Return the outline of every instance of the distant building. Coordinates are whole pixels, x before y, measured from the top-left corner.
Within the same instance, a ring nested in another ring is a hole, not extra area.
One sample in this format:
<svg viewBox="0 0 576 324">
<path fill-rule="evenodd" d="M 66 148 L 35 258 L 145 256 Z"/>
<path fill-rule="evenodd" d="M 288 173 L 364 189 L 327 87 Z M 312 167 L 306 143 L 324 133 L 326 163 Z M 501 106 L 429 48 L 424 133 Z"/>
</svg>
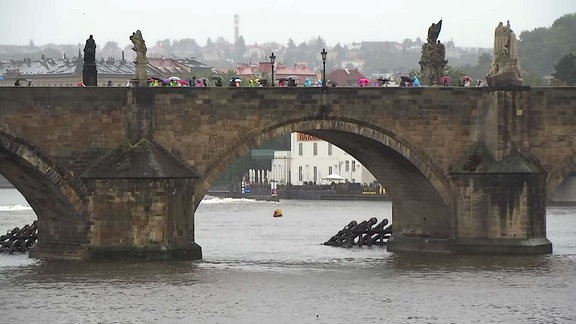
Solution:
<svg viewBox="0 0 576 324">
<path fill-rule="evenodd" d="M 296 64 L 293 66 L 288 66 L 280 64 L 274 65 L 274 78 L 276 83 L 282 79 L 292 78 L 295 79 L 298 85 L 303 85 L 306 81 L 308 79 L 315 83 L 317 82 L 317 74 L 306 66 L 305 64 Z M 241 65 L 236 68 L 237 73 L 240 78 L 247 80 L 255 78 L 271 77 L 271 62 L 259 62 L 259 63 L 248 65 Z"/>
<path fill-rule="evenodd" d="M 20 80 L 20 86 L 65 86 L 77 86 L 82 79 L 83 59 L 79 50 L 78 56 L 71 59 L 65 57 L 59 60 L 44 57 L 38 61 L 28 59 L 13 61 L 0 62 L 0 86 L 14 86 L 15 81 Z M 173 76 L 188 78 L 194 75 L 205 76 L 213 74 L 211 67 L 194 59 L 184 58 L 148 58 L 148 77 L 167 78 Z M 129 80 L 135 78 L 135 62 L 124 60 L 124 52 L 119 60 L 111 57 L 107 59 L 102 58 L 96 61 L 97 69 L 98 86 L 107 86 L 110 80 L 112 86 L 126 86 Z"/>
<path fill-rule="evenodd" d="M 328 83 L 334 84 L 334 82 L 337 86 L 348 87 L 352 87 L 359 86 L 359 79 L 366 77 L 356 69 L 338 69 L 326 74 L 326 78 Z"/>
<path fill-rule="evenodd" d="M 344 178 L 342 182 L 359 183 L 363 185 L 376 181 L 375 177 L 358 161 L 353 157 L 338 147 L 319 138 L 309 135 L 295 132 L 291 134 L 291 151 L 276 151 L 273 158 L 269 181 L 275 180 L 280 184 L 290 184 L 294 185 L 313 184 L 327 184 L 331 182 L 322 179 L 328 176 L 334 174 L 338 175 Z"/>
<path fill-rule="evenodd" d="M 14 86 L 15 80 L 20 80 L 21 86 L 27 86 L 29 82 L 31 86 L 77 86 L 79 82 L 83 80 L 82 72 L 83 68 L 83 59 L 79 49 L 78 56 L 71 59 L 66 57 L 57 60 L 52 58 L 47 58 L 43 57 L 38 61 L 34 61 L 27 59 L 16 61 L 0 62 L 0 74 L 5 79 L 0 81 L 0 86 Z M 96 61 L 98 74 L 98 86 L 106 86 L 108 81 L 112 81 L 112 86 L 125 86 L 129 80 L 135 77 L 135 63 L 123 59 L 118 60 L 111 58 L 106 59 L 102 58 Z M 159 76 L 162 74 L 149 64 L 148 69 L 148 76 Z"/>
</svg>

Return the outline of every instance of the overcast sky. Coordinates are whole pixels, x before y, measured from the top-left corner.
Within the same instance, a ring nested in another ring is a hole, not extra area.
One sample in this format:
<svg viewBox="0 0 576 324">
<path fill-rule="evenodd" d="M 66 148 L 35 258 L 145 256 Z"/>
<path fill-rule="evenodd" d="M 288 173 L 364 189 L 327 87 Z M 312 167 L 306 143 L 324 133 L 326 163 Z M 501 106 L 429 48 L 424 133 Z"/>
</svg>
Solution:
<svg viewBox="0 0 576 324">
<path fill-rule="evenodd" d="M 0 45 L 27 45 L 32 39 L 37 46 L 49 43 L 62 44 L 83 44 L 89 35 L 93 34 L 98 46 L 102 47 L 108 41 L 116 41 L 121 48 L 130 44 L 129 37 L 133 31 L 140 29 L 149 48 L 159 40 L 193 38 L 203 47 L 209 37 L 214 41 L 221 35 L 230 42 L 234 42 L 234 15 L 238 14 L 240 18 L 239 29 L 247 45 L 272 41 L 286 44 L 291 37 L 297 44 L 321 36 L 330 47 L 337 43 L 346 44 L 356 41 L 401 41 L 407 38 L 425 40 L 430 23 L 443 19 L 443 26 L 439 37 L 444 43 L 452 39 L 458 47 L 492 47 L 494 29 L 500 21 L 509 20 L 513 30 L 520 36 L 521 31 L 550 26 L 558 18 L 567 13 L 576 13 L 576 0 L 331 0 L 327 1 L 281 0 L 118 0 L 0 0 Z"/>
</svg>

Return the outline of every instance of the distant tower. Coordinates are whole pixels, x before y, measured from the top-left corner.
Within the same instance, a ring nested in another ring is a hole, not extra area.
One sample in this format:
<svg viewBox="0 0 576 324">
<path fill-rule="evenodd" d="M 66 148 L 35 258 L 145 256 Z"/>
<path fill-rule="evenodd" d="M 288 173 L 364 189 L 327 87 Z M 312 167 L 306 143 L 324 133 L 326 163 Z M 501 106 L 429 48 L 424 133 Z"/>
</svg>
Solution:
<svg viewBox="0 0 576 324">
<path fill-rule="evenodd" d="M 237 41 L 239 37 L 239 15 L 235 14 L 237 15 L 234 15 L 234 21 L 235 25 L 234 30 L 234 36 L 235 36 L 234 40 Z"/>
</svg>

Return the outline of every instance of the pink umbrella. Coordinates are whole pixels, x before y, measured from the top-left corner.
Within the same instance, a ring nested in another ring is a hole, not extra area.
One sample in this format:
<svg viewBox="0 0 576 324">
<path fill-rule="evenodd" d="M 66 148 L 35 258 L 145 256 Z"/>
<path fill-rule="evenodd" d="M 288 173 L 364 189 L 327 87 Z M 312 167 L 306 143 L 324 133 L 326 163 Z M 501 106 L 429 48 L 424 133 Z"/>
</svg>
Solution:
<svg viewBox="0 0 576 324">
<path fill-rule="evenodd" d="M 451 83 L 452 79 L 451 76 L 447 75 L 442 76 L 439 80 L 440 84 L 447 84 Z"/>
<path fill-rule="evenodd" d="M 370 84 L 371 82 L 371 80 L 367 78 L 363 77 L 364 78 L 360 78 L 358 81 L 360 85 L 360 86 L 364 86 Z"/>
</svg>

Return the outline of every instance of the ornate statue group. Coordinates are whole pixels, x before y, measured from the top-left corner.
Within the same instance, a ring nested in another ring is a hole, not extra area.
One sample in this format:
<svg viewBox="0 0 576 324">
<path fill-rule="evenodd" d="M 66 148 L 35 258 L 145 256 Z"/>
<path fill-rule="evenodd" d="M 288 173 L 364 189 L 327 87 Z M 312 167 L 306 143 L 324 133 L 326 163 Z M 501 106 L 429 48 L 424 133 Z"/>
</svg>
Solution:
<svg viewBox="0 0 576 324">
<path fill-rule="evenodd" d="M 516 41 L 516 35 L 512 30 L 508 21 L 505 26 L 501 21 L 495 30 L 494 43 L 494 60 L 487 74 L 486 80 L 489 86 L 520 86 L 522 82 L 518 58 L 518 51 Z M 442 19 L 437 23 L 432 23 L 428 30 L 427 43 L 422 46 L 422 54 L 420 63 L 421 67 L 421 79 L 423 83 L 430 85 L 436 84 L 443 75 L 445 67 L 447 63 L 445 56 L 445 47 L 438 39 L 442 25 Z"/>
<path fill-rule="evenodd" d="M 444 69 L 447 63 L 445 56 L 445 46 L 438 39 L 442 25 L 442 19 L 437 23 L 432 23 L 428 30 L 427 43 L 422 46 L 422 54 L 420 63 L 421 67 L 421 79 L 424 84 L 432 85 L 440 79 L 443 75 Z"/>
<path fill-rule="evenodd" d="M 495 29 L 494 42 L 494 58 L 486 78 L 489 86 L 506 86 L 521 85 L 522 81 L 520 71 L 518 59 L 518 53 L 515 34 L 512 30 L 509 21 L 505 27 L 501 21 Z"/>
</svg>

